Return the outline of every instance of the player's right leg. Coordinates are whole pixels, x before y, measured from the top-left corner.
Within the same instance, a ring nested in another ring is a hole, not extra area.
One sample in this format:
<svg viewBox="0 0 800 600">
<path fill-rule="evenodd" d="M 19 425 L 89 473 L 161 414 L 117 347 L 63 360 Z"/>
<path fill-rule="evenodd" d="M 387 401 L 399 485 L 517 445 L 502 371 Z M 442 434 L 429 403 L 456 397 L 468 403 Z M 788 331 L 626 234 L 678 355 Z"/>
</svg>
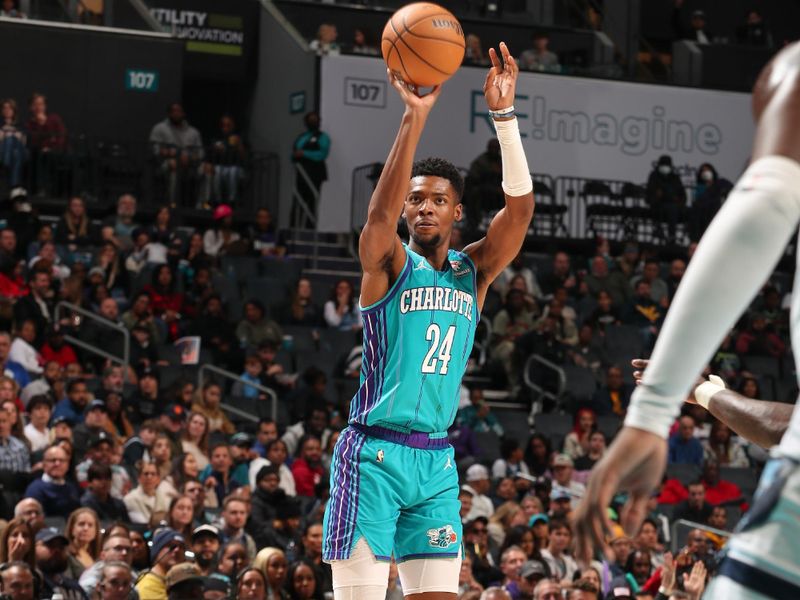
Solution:
<svg viewBox="0 0 800 600">
<path fill-rule="evenodd" d="M 404 468 L 403 458 L 399 453 L 404 447 L 369 437 L 348 427 L 342 433 L 334 449 L 331 470 L 330 498 L 327 505 L 324 522 L 323 559 L 332 565 L 334 600 L 384 600 L 388 583 L 389 569 L 399 511 L 399 495 L 395 489 L 398 471 Z"/>
<path fill-rule="evenodd" d="M 348 559 L 331 561 L 333 581 L 334 600 L 385 600 L 390 567 L 390 562 L 377 560 L 365 539 L 362 537 L 357 541 Z"/>
</svg>

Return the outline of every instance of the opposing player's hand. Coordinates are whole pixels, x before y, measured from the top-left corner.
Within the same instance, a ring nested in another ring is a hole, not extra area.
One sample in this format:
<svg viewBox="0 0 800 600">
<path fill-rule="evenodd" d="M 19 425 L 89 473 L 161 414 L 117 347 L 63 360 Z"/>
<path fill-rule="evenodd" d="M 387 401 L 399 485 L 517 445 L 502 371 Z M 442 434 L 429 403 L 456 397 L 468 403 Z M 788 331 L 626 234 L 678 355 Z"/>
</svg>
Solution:
<svg viewBox="0 0 800 600">
<path fill-rule="evenodd" d="M 387 75 L 392 86 L 397 90 L 407 109 L 426 116 L 433 107 L 441 92 L 442 86 L 440 85 L 434 87 L 428 94 L 421 96 L 418 88 L 406 82 L 396 74 L 387 68 Z"/>
<path fill-rule="evenodd" d="M 661 480 L 667 457 L 667 441 L 651 432 L 624 426 L 604 456 L 593 468 L 585 494 L 573 516 L 577 548 L 577 558 L 586 564 L 595 558 L 596 551 L 602 549 L 607 556 L 611 554 L 605 539 L 610 527 L 606 509 L 619 489 L 629 492 L 629 499 L 624 511 L 622 526 L 629 535 L 634 536 L 646 514 L 646 505 L 652 491 Z"/>
<path fill-rule="evenodd" d="M 492 65 L 487 74 L 484 86 L 484 93 L 489 110 L 495 111 L 510 107 L 514 104 L 515 88 L 519 69 L 506 44 L 502 41 L 499 46 L 502 57 L 502 61 L 493 47 L 488 50 Z"/>
<path fill-rule="evenodd" d="M 633 373 L 633 375 L 636 385 L 640 385 L 642 383 L 642 379 L 644 375 L 644 371 L 649 364 L 649 360 L 645 359 L 633 359 L 631 362 L 632 366 L 636 369 Z M 685 401 L 690 404 L 698 404 L 694 396 L 694 389 L 706 381 L 704 378 L 700 377 L 695 383 Z"/>
</svg>

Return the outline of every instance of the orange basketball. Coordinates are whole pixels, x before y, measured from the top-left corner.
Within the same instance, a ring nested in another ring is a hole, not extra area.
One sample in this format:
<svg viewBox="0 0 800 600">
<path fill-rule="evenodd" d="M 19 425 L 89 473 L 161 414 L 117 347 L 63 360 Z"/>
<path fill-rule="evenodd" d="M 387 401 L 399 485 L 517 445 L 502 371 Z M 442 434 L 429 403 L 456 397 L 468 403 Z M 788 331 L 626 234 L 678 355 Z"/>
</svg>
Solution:
<svg viewBox="0 0 800 600">
<path fill-rule="evenodd" d="M 462 62 L 465 51 L 465 39 L 461 25 L 451 12 L 439 5 L 427 2 L 417 2 L 405 6 L 394 13 L 385 26 L 382 37 L 381 46 L 384 59 L 391 71 L 397 73 L 405 82 L 421 87 L 435 86 L 445 81 L 454 74 Z"/>
</svg>

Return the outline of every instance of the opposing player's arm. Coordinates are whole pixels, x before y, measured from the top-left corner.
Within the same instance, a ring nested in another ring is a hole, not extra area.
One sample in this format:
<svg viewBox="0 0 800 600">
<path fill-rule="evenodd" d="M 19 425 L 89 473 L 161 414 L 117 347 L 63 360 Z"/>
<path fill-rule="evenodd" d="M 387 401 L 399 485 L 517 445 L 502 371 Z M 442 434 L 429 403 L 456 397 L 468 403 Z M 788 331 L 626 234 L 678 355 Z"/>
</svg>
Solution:
<svg viewBox="0 0 800 600">
<path fill-rule="evenodd" d="M 519 251 L 524 241 L 534 210 L 534 199 L 530 172 L 522 145 L 516 118 L 513 112 L 513 104 L 517 77 L 519 70 L 505 43 L 501 43 L 502 64 L 493 47 L 489 52 L 492 64 L 485 81 L 484 91 L 488 107 L 495 124 L 501 149 L 503 172 L 503 187 L 505 194 L 506 205 L 493 219 L 485 237 L 464 249 L 470 256 L 479 272 L 479 296 L 482 300 L 487 287 L 511 261 Z"/>
<path fill-rule="evenodd" d="M 749 398 L 712 382 L 700 379 L 694 392 L 687 398 L 687 402 L 701 404 L 706 410 L 740 436 L 765 448 L 770 448 L 778 444 L 787 430 L 794 408 L 791 404 Z M 643 377 L 643 371 L 650 362 L 645 359 L 635 359 L 632 363 L 635 368 L 634 378 L 638 385 Z M 701 385 L 705 390 L 699 390 Z"/>
<path fill-rule="evenodd" d="M 366 306 L 380 300 L 387 292 L 391 284 L 402 270 L 405 260 L 402 244 L 397 234 L 397 222 L 402 212 L 412 168 L 414 155 L 428 115 L 440 93 L 440 85 L 425 97 L 420 97 L 401 80 L 389 73 L 390 81 L 403 100 L 405 107 L 399 130 L 369 204 L 367 221 L 360 237 L 359 254 L 363 272 L 361 303 Z"/>
</svg>

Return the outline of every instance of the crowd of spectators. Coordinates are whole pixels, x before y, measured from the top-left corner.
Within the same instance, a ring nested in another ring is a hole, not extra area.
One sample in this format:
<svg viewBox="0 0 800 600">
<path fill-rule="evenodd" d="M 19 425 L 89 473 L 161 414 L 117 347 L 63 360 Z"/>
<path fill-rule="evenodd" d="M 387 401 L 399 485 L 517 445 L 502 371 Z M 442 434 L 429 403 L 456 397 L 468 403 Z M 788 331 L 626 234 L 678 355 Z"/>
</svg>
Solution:
<svg viewBox="0 0 800 600">
<path fill-rule="evenodd" d="M 249 150 L 232 116 L 225 114 L 220 117 L 218 129 L 207 136 L 205 143 L 200 132 L 189 123 L 181 103 L 173 103 L 168 106 L 166 118 L 155 124 L 143 146 L 147 146 L 149 163 L 166 200 L 173 206 L 208 208 L 221 203 L 239 205 L 247 175 Z M 72 139 L 61 116 L 48 110 L 47 97 L 39 92 L 31 94 L 28 106 L 28 118 L 23 124 L 17 100 L 9 97 L 0 101 L 0 176 L 7 182 L 12 194 L 27 193 L 39 197 L 43 196 L 58 197 L 70 193 L 75 186 L 71 168 L 76 140 Z"/>
<path fill-rule="evenodd" d="M 159 208 L 151 225 L 142 222 L 134 196 L 122 195 L 112 216 L 100 221 L 90 220 L 82 198 L 71 198 L 58 224 L 39 221 L 28 200 L 17 201 L 0 236 L 0 284 L 4 297 L 0 318 L 0 402 L 0 516 L 9 521 L 0 540 L 0 555 L 14 566 L 1 572 L 4 592 L 16 585 L 35 585 L 37 597 L 116 598 L 114 590 L 136 588 L 140 597 L 322 598 L 331 588 L 330 568 L 321 562 L 322 516 L 326 502 L 331 453 L 347 414 L 347 401 L 329 397 L 325 374 L 317 369 L 295 374 L 276 358 L 284 344 L 283 328 L 290 326 L 357 332 L 360 326 L 356 289 L 347 278 L 336 282 L 324 306 L 314 302 L 313 281 L 302 277 L 286 302 L 267 306 L 257 298 L 245 299 L 238 322 L 212 284 L 225 256 L 251 256 L 254 260 L 287 261 L 285 241 L 262 208 L 251 225 L 239 227 L 229 204 L 217 205 L 211 227 L 187 235 L 177 229 L 171 208 Z M 574 407 L 574 428 L 562 438 L 543 428 L 527 439 L 512 435 L 491 410 L 480 386 L 466 391 L 450 436 L 463 477 L 461 499 L 466 555 L 460 581 L 462 598 L 543 598 L 654 597 L 660 586 L 686 587 L 673 598 L 696 597 L 733 517 L 748 501 L 736 484 L 722 478 L 723 468 L 750 468 L 759 456 L 697 406 L 686 407 L 670 440 L 669 463 L 695 469 L 693 479 L 669 476 L 653 499 L 649 517 L 633 540 L 619 530 L 608 540 L 617 558 L 581 571 L 571 556 L 570 513 L 580 501 L 589 470 L 604 454 L 609 434 L 598 427 L 600 417 L 624 417 L 631 390 L 628 367 L 611 362 L 603 337 L 620 324 L 632 326 L 642 353 L 651 348 L 692 252 L 663 264 L 653 250 L 629 241 L 615 257 L 607 240 L 598 240 L 592 257 L 555 252 L 548 267 L 535 268 L 520 254 L 492 285 L 483 317 L 493 323 L 488 362 L 517 389 L 523 360 L 535 351 L 559 364 L 585 367 L 598 381 L 596 393 L 586 404 Z M 787 292 L 768 283 L 743 321 L 724 343 L 710 366 L 746 395 L 757 398 L 759 379 L 742 369 L 749 356 L 780 358 L 787 351 Z M 232 388 L 211 379 L 200 388 L 181 378 L 167 388 L 161 384 L 170 345 L 185 336 L 197 336 L 214 363 L 242 376 Z M 121 357 L 123 340 L 79 313 L 54 311 L 57 300 L 67 301 L 131 331 L 130 370 L 66 342 L 66 333 Z M 282 416 L 245 427 L 221 407 L 244 398 L 265 403 L 264 384 L 277 392 Z M 668 552 L 675 518 L 700 524 L 674 559 Z M 343 376 L 360 372 L 360 346 L 341 359 Z M 486 450 L 475 439 L 489 434 L 497 441 L 497 460 L 482 463 Z M 395 574 L 388 597 L 402 593 Z"/>
</svg>

